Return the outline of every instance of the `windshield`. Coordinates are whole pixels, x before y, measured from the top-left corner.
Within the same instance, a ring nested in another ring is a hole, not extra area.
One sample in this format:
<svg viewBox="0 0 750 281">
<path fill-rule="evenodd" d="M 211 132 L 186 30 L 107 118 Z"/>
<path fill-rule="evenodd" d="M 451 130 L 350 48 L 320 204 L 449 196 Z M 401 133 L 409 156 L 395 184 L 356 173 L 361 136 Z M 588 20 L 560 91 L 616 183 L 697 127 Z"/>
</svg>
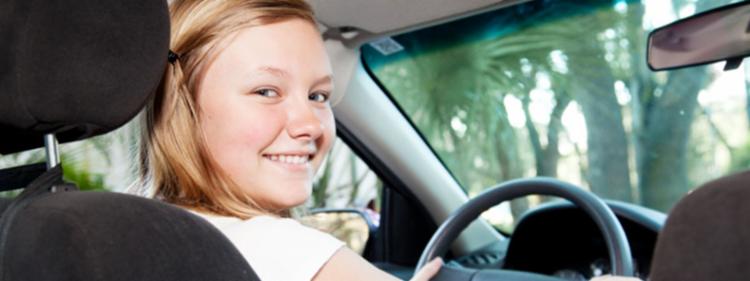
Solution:
<svg viewBox="0 0 750 281">
<path fill-rule="evenodd" d="M 721 64 L 664 72 L 652 72 L 646 65 L 645 50 L 648 31 L 677 19 L 726 4 L 732 1 L 593 1 L 529 1 L 528 2 L 433 27 L 373 41 L 361 47 L 364 63 L 374 77 L 399 106 L 471 197 L 503 181 L 521 177 L 550 176 L 574 183 L 605 198 L 634 203 L 666 212 L 687 192 L 706 181 L 749 166 L 750 154 L 747 138 L 748 116 L 745 73 L 749 67 L 723 73 Z M 518 216 L 528 209 L 550 199 L 531 195 L 497 207 L 483 215 L 502 229 L 510 231 Z"/>
</svg>

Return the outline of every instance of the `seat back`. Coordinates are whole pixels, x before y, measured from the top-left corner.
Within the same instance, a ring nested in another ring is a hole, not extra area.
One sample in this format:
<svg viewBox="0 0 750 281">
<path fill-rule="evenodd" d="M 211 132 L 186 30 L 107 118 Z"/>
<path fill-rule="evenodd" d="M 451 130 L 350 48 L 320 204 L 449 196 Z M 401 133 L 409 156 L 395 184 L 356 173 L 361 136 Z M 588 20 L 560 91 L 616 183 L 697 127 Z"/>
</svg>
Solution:
<svg viewBox="0 0 750 281">
<path fill-rule="evenodd" d="M 724 280 L 729 281 L 750 279 L 750 171 L 717 179 L 708 183 L 692 192 L 679 201 L 671 211 L 658 239 L 651 268 L 650 281 L 668 281 L 672 280 L 689 281 Z"/>
<path fill-rule="evenodd" d="M 60 181 L 62 170 L 58 167 L 39 177 L 7 208 L 0 223 L 0 280 L 55 280 L 64 281 L 93 280 L 128 281 L 132 280 L 149 281 L 172 280 L 259 280 L 242 256 L 218 230 L 201 218 L 176 207 L 157 201 L 124 194 L 100 192 L 63 191 L 65 184 Z M 54 187 L 59 191 L 49 192 L 49 187 Z"/>
<path fill-rule="evenodd" d="M 68 1 L 0 0 L 0 130 L 0 153 L 6 154 L 43 146 L 46 140 L 48 151 L 55 151 L 54 135 L 62 142 L 79 140 L 113 130 L 134 117 L 152 96 L 165 69 L 169 39 L 169 20 L 166 0 L 84 0 Z M 251 268 L 230 241 L 206 221 L 182 209 L 157 201 L 129 195 L 106 192 L 82 192 L 62 180 L 62 167 L 51 160 L 52 168 L 45 171 L 44 165 L 33 165 L 0 174 L 0 188 L 8 186 L 26 186 L 17 198 L 0 200 L 0 280 L 223 280 L 259 280 Z"/>
</svg>

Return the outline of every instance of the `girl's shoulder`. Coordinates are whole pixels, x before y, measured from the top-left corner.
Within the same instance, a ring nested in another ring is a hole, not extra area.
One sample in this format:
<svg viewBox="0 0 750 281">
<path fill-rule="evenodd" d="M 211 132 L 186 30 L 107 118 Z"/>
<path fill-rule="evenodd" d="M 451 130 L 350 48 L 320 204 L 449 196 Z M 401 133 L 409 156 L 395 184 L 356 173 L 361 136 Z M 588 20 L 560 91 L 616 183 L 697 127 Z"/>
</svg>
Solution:
<svg viewBox="0 0 750 281">
<path fill-rule="evenodd" d="M 200 215 L 202 216 L 223 232 L 228 233 L 241 232 L 243 236 L 269 236 L 268 239 L 277 239 L 290 236 L 307 235 L 319 236 L 319 234 L 326 234 L 303 225 L 294 219 L 269 216 L 258 216 L 245 220 L 233 217 L 218 216 L 212 215 Z"/>
<path fill-rule="evenodd" d="M 332 236 L 328 234 L 302 224 L 295 219 L 269 216 L 259 216 L 245 220 L 233 217 L 221 216 L 199 213 L 195 213 L 208 221 L 216 227 L 230 239 L 255 240 L 267 242 L 277 241 L 282 242 L 291 243 L 294 241 L 286 241 L 287 239 L 307 241 L 321 240 L 321 242 L 332 239 L 340 242 Z"/>
<path fill-rule="evenodd" d="M 326 233 L 303 225 L 294 219 L 265 216 L 260 216 L 245 220 L 238 218 L 199 214 L 220 230 L 235 246 L 246 259 L 262 280 L 310 280 L 332 255 L 343 246 L 343 242 Z"/>
</svg>

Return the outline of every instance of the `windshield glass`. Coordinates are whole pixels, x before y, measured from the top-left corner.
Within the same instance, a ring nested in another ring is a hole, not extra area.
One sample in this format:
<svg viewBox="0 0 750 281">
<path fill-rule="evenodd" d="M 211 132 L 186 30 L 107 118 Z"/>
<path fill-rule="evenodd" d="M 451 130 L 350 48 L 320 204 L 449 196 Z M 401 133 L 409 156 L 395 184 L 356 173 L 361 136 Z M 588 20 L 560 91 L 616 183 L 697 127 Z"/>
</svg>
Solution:
<svg viewBox="0 0 750 281">
<path fill-rule="evenodd" d="M 496 184 L 514 178 L 537 176 L 555 177 L 581 186 L 605 198 L 635 203 L 665 212 L 688 191 L 706 181 L 749 166 L 750 154 L 747 138 L 748 116 L 745 73 L 750 67 L 724 72 L 721 64 L 664 72 L 653 72 L 646 66 L 645 51 L 648 31 L 677 19 L 732 2 L 679 0 L 627 1 L 530 1 L 437 26 L 370 42 L 362 47 L 363 59 L 368 70 L 399 106 L 471 197 Z M 510 231 L 521 212 L 550 199 L 531 195 L 494 208 L 483 216 L 505 231 Z"/>
</svg>

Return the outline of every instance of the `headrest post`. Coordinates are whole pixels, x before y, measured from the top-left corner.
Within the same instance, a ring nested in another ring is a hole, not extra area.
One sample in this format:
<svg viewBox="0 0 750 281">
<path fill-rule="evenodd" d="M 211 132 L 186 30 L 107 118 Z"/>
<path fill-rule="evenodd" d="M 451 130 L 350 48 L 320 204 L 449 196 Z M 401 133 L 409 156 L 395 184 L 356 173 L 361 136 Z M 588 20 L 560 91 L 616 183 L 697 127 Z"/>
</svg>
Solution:
<svg viewBox="0 0 750 281">
<path fill-rule="evenodd" d="M 60 163 L 60 159 L 58 147 L 58 142 L 54 134 L 44 134 L 45 143 L 46 161 L 48 170 L 56 166 Z"/>
</svg>

